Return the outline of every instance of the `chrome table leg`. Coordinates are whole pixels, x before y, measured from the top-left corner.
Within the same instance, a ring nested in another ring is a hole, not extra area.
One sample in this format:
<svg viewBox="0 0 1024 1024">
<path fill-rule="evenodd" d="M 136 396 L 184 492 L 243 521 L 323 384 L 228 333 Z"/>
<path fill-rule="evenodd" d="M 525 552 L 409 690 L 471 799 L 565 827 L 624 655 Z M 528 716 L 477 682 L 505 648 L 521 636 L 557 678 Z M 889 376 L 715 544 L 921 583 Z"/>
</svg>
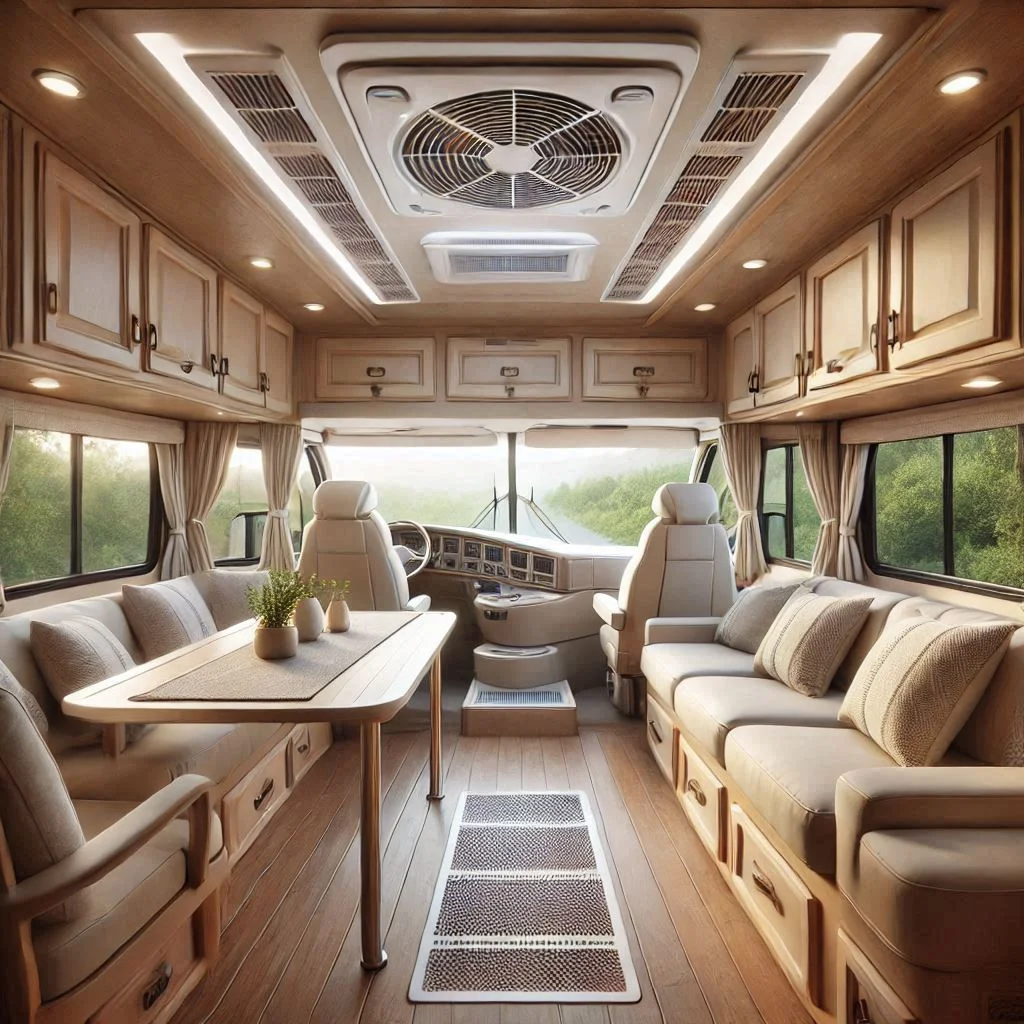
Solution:
<svg viewBox="0 0 1024 1024">
<path fill-rule="evenodd" d="M 361 866 L 361 911 L 362 967 L 374 972 L 386 966 L 388 958 L 383 946 L 381 929 L 382 881 L 382 860 L 380 836 L 381 792 L 381 726 L 379 722 L 363 722 L 360 727 L 361 741 L 361 815 L 360 838 Z"/>
</svg>

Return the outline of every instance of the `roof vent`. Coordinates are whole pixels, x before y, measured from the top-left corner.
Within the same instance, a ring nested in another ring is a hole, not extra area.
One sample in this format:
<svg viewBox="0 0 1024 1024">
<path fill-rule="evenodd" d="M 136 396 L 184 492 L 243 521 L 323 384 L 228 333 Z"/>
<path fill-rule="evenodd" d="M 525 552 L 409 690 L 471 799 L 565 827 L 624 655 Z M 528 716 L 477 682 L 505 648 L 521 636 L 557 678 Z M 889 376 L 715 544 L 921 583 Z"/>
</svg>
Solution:
<svg viewBox="0 0 1024 1024">
<path fill-rule="evenodd" d="M 586 277 L 597 242 L 592 236 L 574 233 L 532 233 L 524 235 L 505 233 L 500 236 L 490 236 L 475 232 L 435 232 L 423 238 L 422 243 L 435 276 L 442 283 L 458 284 L 491 283 L 496 281 L 533 283 L 579 281 Z"/>
</svg>

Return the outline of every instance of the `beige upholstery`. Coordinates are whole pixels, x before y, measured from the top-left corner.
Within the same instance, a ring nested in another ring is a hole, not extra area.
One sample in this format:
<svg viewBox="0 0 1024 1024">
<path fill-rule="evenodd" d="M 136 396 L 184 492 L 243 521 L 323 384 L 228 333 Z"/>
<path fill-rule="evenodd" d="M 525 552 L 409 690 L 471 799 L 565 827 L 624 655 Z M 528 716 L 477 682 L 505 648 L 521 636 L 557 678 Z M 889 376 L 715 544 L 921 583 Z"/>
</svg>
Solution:
<svg viewBox="0 0 1024 1024">
<path fill-rule="evenodd" d="M 122 589 L 125 611 L 130 625 L 142 648 L 145 660 L 153 660 L 211 635 L 217 630 L 212 615 L 191 578 L 183 577 L 176 579 L 144 586 L 125 585 Z"/>
<path fill-rule="evenodd" d="M 668 643 L 680 644 L 695 643 L 709 644 L 715 642 L 716 633 L 722 619 L 714 616 L 681 618 L 661 617 L 648 619 L 645 629 L 645 645 Z"/>
<path fill-rule="evenodd" d="M 802 584 L 796 583 L 774 586 L 749 587 L 742 591 L 733 605 L 726 613 L 717 628 L 714 641 L 725 646 L 755 654 L 772 624 L 789 599 Z"/>
<path fill-rule="evenodd" d="M 607 624 L 601 629 L 601 642 L 611 668 L 623 676 L 638 676 L 643 672 L 640 664 L 646 621 L 658 617 L 722 616 L 735 600 L 736 592 L 732 561 L 725 529 L 718 521 L 718 498 L 709 484 L 665 484 L 655 493 L 651 506 L 657 517 L 644 528 L 638 543 L 638 552 L 625 569 L 617 601 L 613 604 L 601 597 L 595 599 L 595 609 Z M 618 610 L 625 616 L 621 630 L 616 627 Z"/>
<path fill-rule="evenodd" d="M 259 587 L 266 583 L 269 574 L 263 570 L 244 570 L 214 569 L 194 574 L 192 578 L 199 593 L 209 608 L 217 630 L 228 628 L 252 617 L 247 601 L 247 592 L 250 587 Z"/>
<path fill-rule="evenodd" d="M 178 819 L 167 826 L 140 850 L 88 889 L 88 908 L 86 913 L 71 921 L 34 929 L 33 940 L 38 966 L 42 998 L 44 1002 L 68 991 L 98 968 L 160 911 L 185 885 L 189 827 L 186 820 Z M 110 801 L 76 801 L 75 808 L 86 839 L 91 839 L 125 815 L 136 804 Z M 211 860 L 223 848 L 219 818 L 212 814 L 210 845 Z"/>
<path fill-rule="evenodd" d="M 376 510 L 377 498 L 375 489 L 366 482 L 331 480 L 319 484 L 313 499 L 314 519 L 307 524 L 297 570 L 306 577 L 316 573 L 319 577 L 350 582 L 348 602 L 353 610 L 403 610 L 408 606 L 410 598 L 405 571 L 393 546 L 387 524 Z"/>
<path fill-rule="evenodd" d="M 641 673 L 646 678 L 648 693 L 654 696 L 667 709 L 672 709 L 676 689 L 682 679 L 701 676 L 754 676 L 754 655 L 712 643 L 686 643 L 682 644 L 656 644 L 644 648 L 641 660 Z"/>
<path fill-rule="evenodd" d="M 807 697 L 772 679 L 756 677 L 715 676 L 684 679 L 676 688 L 674 694 L 674 710 L 681 725 L 705 750 L 724 766 L 726 738 L 731 730 L 747 725 L 815 726 L 821 728 L 841 728 L 837 715 L 843 699 L 841 691 L 831 691 L 821 698 Z"/>
</svg>

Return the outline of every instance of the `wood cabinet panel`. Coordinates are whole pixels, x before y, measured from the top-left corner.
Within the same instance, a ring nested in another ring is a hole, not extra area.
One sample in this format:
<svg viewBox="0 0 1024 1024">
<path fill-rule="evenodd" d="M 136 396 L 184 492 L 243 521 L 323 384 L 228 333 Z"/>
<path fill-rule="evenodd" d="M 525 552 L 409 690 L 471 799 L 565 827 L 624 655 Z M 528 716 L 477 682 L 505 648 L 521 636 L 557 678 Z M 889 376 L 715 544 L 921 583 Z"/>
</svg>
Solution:
<svg viewBox="0 0 1024 1024">
<path fill-rule="evenodd" d="M 727 412 L 731 414 L 754 409 L 754 376 L 757 364 L 757 351 L 754 332 L 754 320 L 753 311 L 749 311 L 735 320 L 728 326 L 726 335 L 727 383 Z"/>
<path fill-rule="evenodd" d="M 762 406 L 800 397 L 804 364 L 802 286 L 798 276 L 754 306 L 754 330 L 758 351 L 757 378 L 755 388 L 755 405 Z"/>
<path fill-rule="evenodd" d="M 841 927 L 838 931 L 838 1003 L 837 1024 L 862 1024 L 865 1020 L 875 1024 L 920 1024 L 919 1020 L 906 1006 L 867 957 Z"/>
<path fill-rule="evenodd" d="M 435 343 L 433 338 L 338 339 L 320 338 L 317 343 L 316 398 L 327 400 L 429 400 L 435 397 Z"/>
<path fill-rule="evenodd" d="M 266 409 L 287 414 L 292 411 L 293 405 L 292 362 L 294 330 L 290 324 L 272 312 L 267 310 L 265 321 L 265 367 L 264 390 Z"/>
<path fill-rule="evenodd" d="M 40 321 L 40 345 L 136 370 L 140 365 L 140 220 L 115 198 L 43 149 L 39 239 L 43 247 L 44 278 L 40 285 L 44 314 Z"/>
<path fill-rule="evenodd" d="M 1005 164 L 1011 134 L 1007 128 L 924 184 L 893 209 L 890 233 L 891 267 L 891 308 L 886 335 L 892 351 L 889 364 L 897 369 L 1003 338 L 1011 284 L 1009 263 L 1003 257 L 1003 224 L 1006 216 L 1008 177 Z"/>
<path fill-rule="evenodd" d="M 654 400 L 686 401 L 706 399 L 708 388 L 707 359 L 707 344 L 705 339 L 683 338 L 653 338 L 649 339 L 585 339 L 583 343 L 583 397 L 591 399 Z"/>
<path fill-rule="evenodd" d="M 523 399 L 563 399 L 571 396 L 571 341 L 567 338 L 528 340 L 474 338 L 450 338 L 447 343 L 447 396 L 455 399 L 510 400 Z"/>
<path fill-rule="evenodd" d="M 229 281 L 222 279 L 220 287 L 219 317 L 220 327 L 219 363 L 222 393 L 229 397 L 253 404 L 264 405 L 264 394 L 261 375 L 265 372 L 265 312 L 262 303 Z"/>
<path fill-rule="evenodd" d="M 146 225 L 146 368 L 151 372 L 181 379 L 195 386 L 212 389 L 217 387 L 216 367 L 217 349 L 217 275 L 214 269 L 174 242 L 153 226 Z"/>
</svg>

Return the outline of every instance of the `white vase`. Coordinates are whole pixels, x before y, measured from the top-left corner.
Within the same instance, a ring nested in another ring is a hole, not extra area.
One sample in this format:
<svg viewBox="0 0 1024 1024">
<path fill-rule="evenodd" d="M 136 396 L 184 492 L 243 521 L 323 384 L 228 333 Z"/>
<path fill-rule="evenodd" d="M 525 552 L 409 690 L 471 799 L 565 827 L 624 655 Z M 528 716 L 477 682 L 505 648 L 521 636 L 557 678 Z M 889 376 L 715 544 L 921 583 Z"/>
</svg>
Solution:
<svg viewBox="0 0 1024 1024">
<path fill-rule="evenodd" d="M 329 604 L 326 615 L 326 625 L 329 632 L 335 633 L 346 632 L 350 628 L 351 620 L 349 608 L 346 601 L 342 599 L 334 598 Z"/>
<path fill-rule="evenodd" d="M 323 607 L 318 599 L 312 597 L 301 600 L 297 605 L 293 617 L 294 624 L 298 631 L 299 642 L 316 641 L 324 630 L 325 618 Z"/>
<path fill-rule="evenodd" d="M 257 626 L 253 636 L 253 650 L 257 657 L 266 660 L 282 659 L 295 656 L 298 649 L 298 631 L 295 626 L 275 627 L 274 628 Z"/>
</svg>

